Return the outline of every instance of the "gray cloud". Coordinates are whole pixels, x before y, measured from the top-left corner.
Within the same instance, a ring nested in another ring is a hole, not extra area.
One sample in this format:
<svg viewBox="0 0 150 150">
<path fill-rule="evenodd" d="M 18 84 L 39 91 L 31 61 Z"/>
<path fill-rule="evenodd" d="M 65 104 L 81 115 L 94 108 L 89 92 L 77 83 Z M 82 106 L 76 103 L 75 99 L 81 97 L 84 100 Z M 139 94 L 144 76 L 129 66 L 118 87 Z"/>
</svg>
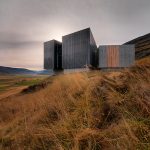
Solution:
<svg viewBox="0 0 150 150">
<path fill-rule="evenodd" d="M 38 46 L 44 44 L 42 42 L 34 41 L 24 41 L 22 42 L 18 41 L 20 42 L 8 41 L 10 42 L 6 41 L 2 41 L 4 42 L 0 42 L 0 49 L 21 49 L 19 50 L 26 48 L 30 47 L 30 48 L 34 46 Z"/>
<path fill-rule="evenodd" d="M 12 54 L 12 51 L 18 52 L 17 57 L 22 57 L 22 53 L 26 56 L 25 52 L 28 53 L 30 49 L 30 55 L 26 59 L 27 61 L 34 60 L 32 64 L 34 66 L 42 66 L 43 56 L 42 54 L 43 48 L 42 42 L 55 38 L 61 41 L 61 36 L 87 27 L 91 27 L 97 44 L 120 44 L 125 42 L 131 39 L 144 34 L 149 33 L 150 21 L 149 17 L 150 11 L 150 0 L 81 0 L 17 0 L 1 0 L 0 3 L 0 65 L 3 64 L 4 66 L 6 61 L 8 65 L 12 65 L 12 61 L 7 61 Z M 25 64 L 19 59 L 13 66 L 15 65 Z M 6 50 L 9 57 L 5 56 Z M 32 67 L 29 64 L 25 67 Z M 40 60 L 38 62 L 37 58 Z"/>
</svg>

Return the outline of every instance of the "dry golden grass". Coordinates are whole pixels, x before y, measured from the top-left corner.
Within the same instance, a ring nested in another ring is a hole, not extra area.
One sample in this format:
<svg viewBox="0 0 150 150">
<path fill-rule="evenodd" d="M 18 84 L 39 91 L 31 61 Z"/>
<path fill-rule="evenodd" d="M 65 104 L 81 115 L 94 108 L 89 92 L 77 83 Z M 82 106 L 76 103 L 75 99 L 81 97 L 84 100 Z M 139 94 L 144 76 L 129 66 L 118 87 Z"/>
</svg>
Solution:
<svg viewBox="0 0 150 150">
<path fill-rule="evenodd" d="M 127 149 L 132 150 L 137 149 L 146 150 L 150 149 L 150 67 L 150 59 L 149 57 L 136 63 L 136 67 L 119 72 L 111 73 L 107 72 L 103 73 L 98 71 L 77 73 L 62 75 L 60 75 L 47 79 L 48 85 L 37 91 L 26 93 L 21 93 L 17 96 L 12 96 L 1 101 L 0 102 L 0 148 L 4 150 L 29 150 L 33 149 L 38 150 L 42 149 L 47 150 L 98 150 L 105 149 L 120 150 Z"/>
</svg>

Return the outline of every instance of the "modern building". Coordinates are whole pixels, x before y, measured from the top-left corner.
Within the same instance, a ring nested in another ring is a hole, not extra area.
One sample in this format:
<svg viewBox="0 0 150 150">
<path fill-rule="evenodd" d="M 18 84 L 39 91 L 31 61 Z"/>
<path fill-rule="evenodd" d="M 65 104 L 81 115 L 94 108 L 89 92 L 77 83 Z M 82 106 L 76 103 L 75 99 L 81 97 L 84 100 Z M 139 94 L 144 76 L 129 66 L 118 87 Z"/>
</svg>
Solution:
<svg viewBox="0 0 150 150">
<path fill-rule="evenodd" d="M 134 45 L 102 45 L 104 46 L 99 46 L 98 52 L 99 60 L 98 67 L 102 69 L 108 69 L 117 68 L 121 68 L 128 67 L 134 64 L 135 58 L 135 49 Z"/>
<path fill-rule="evenodd" d="M 62 69 L 62 43 L 58 41 L 54 40 L 50 40 L 52 41 L 45 42 L 44 45 L 44 69 L 62 70 L 60 69 Z"/>
<path fill-rule="evenodd" d="M 135 44 L 135 58 L 138 59 L 148 56 L 150 56 L 150 33 L 147 34 L 142 36 L 141 36 L 126 43 L 125 42 L 125 46 L 127 44 Z"/>
<path fill-rule="evenodd" d="M 83 30 L 67 35 L 63 36 L 62 39 L 62 63 L 63 69 L 73 69 L 84 68 L 87 66 L 91 66 L 96 67 L 97 63 L 97 48 L 96 43 L 93 36 L 91 31 L 90 28 L 88 28 Z"/>
<path fill-rule="evenodd" d="M 135 45 L 131 44 L 117 45 L 105 45 L 101 46 L 97 49 L 96 43 L 93 36 L 90 28 L 88 28 L 83 30 L 66 35 L 62 37 L 62 43 L 58 41 L 54 40 L 49 41 L 44 43 L 44 69 L 48 69 L 59 70 L 63 69 L 65 70 L 70 69 L 68 70 L 75 69 L 82 69 L 87 67 L 104 69 L 121 68 L 128 67 L 134 64 L 135 58 Z"/>
</svg>

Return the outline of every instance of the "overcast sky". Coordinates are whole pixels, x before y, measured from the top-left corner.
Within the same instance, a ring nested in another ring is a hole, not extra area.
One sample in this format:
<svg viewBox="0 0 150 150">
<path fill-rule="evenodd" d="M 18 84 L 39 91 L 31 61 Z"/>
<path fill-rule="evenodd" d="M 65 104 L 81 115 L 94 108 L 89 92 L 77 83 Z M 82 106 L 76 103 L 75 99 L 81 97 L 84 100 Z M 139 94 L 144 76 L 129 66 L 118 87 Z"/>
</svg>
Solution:
<svg viewBox="0 0 150 150">
<path fill-rule="evenodd" d="M 0 66 L 4 66 L 21 67 L 33 69 L 43 69 L 43 42 L 53 39 L 60 40 L 61 42 L 61 36 L 76 31 L 89 27 L 90 27 L 92 31 L 97 44 L 97 45 L 104 44 L 121 44 L 130 40 L 136 37 L 146 34 L 150 32 L 150 0 L 0 0 Z"/>
</svg>

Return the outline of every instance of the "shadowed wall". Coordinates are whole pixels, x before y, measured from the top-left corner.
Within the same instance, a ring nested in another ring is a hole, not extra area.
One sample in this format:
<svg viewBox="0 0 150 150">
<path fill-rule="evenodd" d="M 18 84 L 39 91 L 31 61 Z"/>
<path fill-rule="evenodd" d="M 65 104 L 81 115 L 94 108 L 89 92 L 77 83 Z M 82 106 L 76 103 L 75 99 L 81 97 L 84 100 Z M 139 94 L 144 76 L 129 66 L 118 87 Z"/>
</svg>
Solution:
<svg viewBox="0 0 150 150">
<path fill-rule="evenodd" d="M 124 44 L 135 44 L 135 55 L 136 59 L 138 59 L 142 58 L 146 56 L 149 56 L 150 54 L 150 33 L 149 33 L 145 35 L 132 40 Z"/>
<path fill-rule="evenodd" d="M 44 69 L 52 69 L 57 70 L 62 69 L 62 43 L 58 41 L 54 40 L 50 40 L 52 41 L 45 42 L 44 45 Z"/>
</svg>

